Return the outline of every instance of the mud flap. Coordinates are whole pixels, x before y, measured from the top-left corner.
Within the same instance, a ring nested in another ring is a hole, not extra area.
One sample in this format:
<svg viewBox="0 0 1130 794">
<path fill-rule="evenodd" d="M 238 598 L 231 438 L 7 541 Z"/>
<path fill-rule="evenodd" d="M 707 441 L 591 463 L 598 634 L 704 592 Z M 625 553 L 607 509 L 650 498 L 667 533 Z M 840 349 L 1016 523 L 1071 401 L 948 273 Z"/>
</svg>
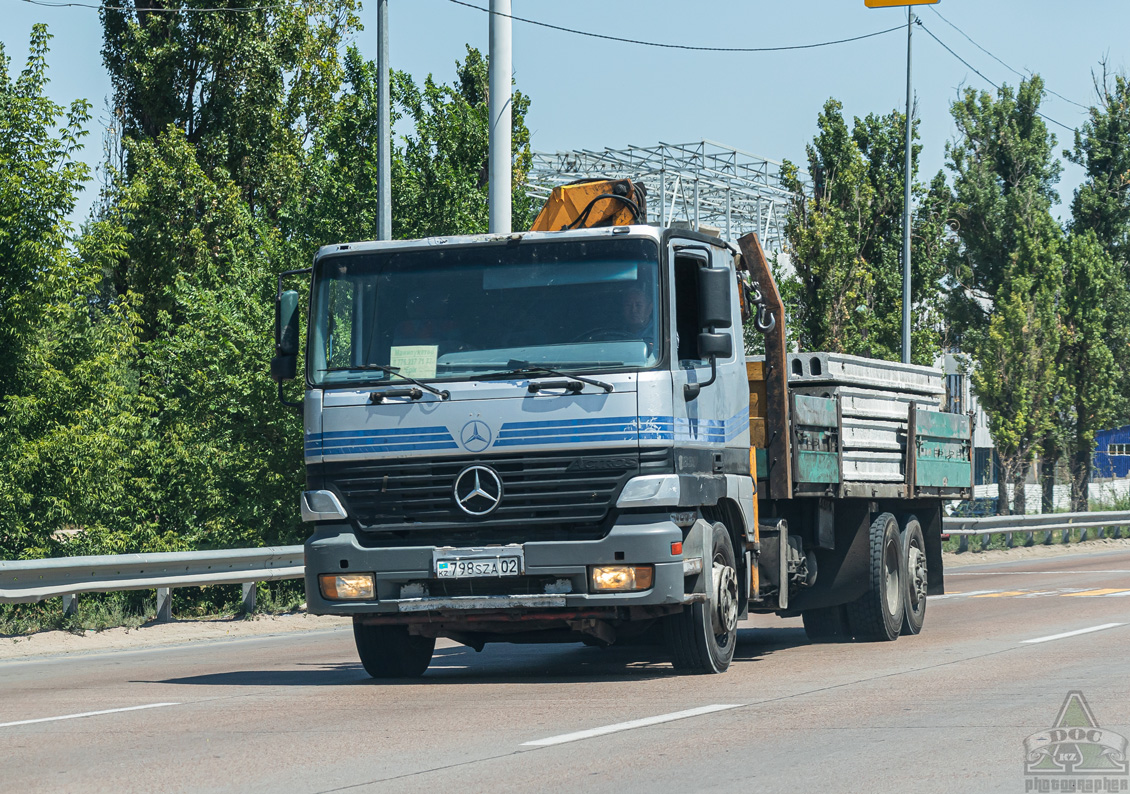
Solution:
<svg viewBox="0 0 1130 794">
<path fill-rule="evenodd" d="M 703 519 L 698 519 L 690 529 L 683 545 L 683 553 L 684 559 L 700 558 L 702 562 L 702 569 L 700 573 L 688 577 L 684 584 L 684 593 L 705 595 L 708 600 L 713 590 L 712 541 L 713 531 L 713 525 Z"/>
<path fill-rule="evenodd" d="M 762 591 L 769 591 L 771 586 L 777 586 L 777 608 L 783 610 L 788 608 L 789 599 L 788 588 L 788 524 L 784 519 L 766 523 L 761 523 L 759 527 L 759 535 L 761 539 L 761 552 L 758 557 L 759 575 L 762 582 L 768 583 L 770 587 L 762 586 Z"/>
</svg>

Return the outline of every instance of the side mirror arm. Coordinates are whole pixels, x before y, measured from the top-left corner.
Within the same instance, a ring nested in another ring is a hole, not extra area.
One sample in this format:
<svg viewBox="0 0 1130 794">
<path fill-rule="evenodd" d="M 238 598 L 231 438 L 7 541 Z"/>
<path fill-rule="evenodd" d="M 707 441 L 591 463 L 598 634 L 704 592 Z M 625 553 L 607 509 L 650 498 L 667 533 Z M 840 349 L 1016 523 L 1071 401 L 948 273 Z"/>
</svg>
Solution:
<svg viewBox="0 0 1130 794">
<path fill-rule="evenodd" d="M 688 383 L 684 384 L 684 395 L 685 401 L 689 402 L 695 400 L 699 395 L 702 388 L 713 384 L 717 378 L 717 369 L 716 362 L 717 356 L 710 355 L 711 375 L 707 381 L 700 383 Z"/>
</svg>

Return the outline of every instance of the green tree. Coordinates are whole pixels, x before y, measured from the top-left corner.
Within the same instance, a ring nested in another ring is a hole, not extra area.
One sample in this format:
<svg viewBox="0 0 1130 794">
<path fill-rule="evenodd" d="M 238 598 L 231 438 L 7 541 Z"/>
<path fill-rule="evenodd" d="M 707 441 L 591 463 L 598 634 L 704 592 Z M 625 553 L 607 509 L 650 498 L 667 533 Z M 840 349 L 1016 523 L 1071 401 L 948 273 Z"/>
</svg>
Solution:
<svg viewBox="0 0 1130 794">
<path fill-rule="evenodd" d="M 478 50 L 468 46 L 466 58 L 456 65 L 455 85 L 440 85 L 430 74 L 420 89 L 406 72 L 396 73 L 393 80 L 393 97 L 413 126 L 404 139 L 402 152 L 394 163 L 393 230 L 396 238 L 412 238 L 439 235 L 483 233 L 488 230 L 488 175 L 489 134 L 487 61 Z M 536 212 L 525 192 L 526 176 L 532 164 L 529 132 L 524 121 L 531 100 L 516 89 L 512 96 L 512 197 L 512 229 L 528 229 Z"/>
<path fill-rule="evenodd" d="M 1062 298 L 1063 268 L 1059 228 L 1050 214 L 1061 166 L 1054 155 L 1055 139 L 1038 113 L 1044 86 L 1038 75 L 1023 81 L 1017 90 L 1003 85 L 996 97 L 967 88 L 951 109 L 958 137 L 946 146 L 948 165 L 954 175 L 952 214 L 961 246 L 953 268 L 947 308 L 952 340 L 975 360 L 974 389 L 990 417 L 990 428 L 1005 471 L 998 484 L 998 509 L 1008 511 L 1007 480 L 1022 483 L 1052 424 L 1057 405 L 1055 398 L 1062 374 L 1054 365 L 1059 350 L 1057 308 Z M 1016 488 L 1016 511 L 1024 510 L 1024 487 Z"/>
<path fill-rule="evenodd" d="M 26 67 L 15 79 L 9 72 L 10 61 L 0 44 L 0 396 L 11 394 L 26 386 L 27 373 L 19 366 L 30 338 L 70 262 L 66 249 L 72 233 L 67 217 L 74 207 L 76 195 L 89 179 L 88 168 L 76 159 L 89 117 L 89 104 L 77 99 L 67 110 L 43 95 L 48 81 L 46 61 L 50 36 L 42 24 L 33 27 Z"/>
<path fill-rule="evenodd" d="M 797 167 L 785 162 L 783 182 L 796 196 L 785 226 L 790 256 L 796 275 L 781 285 L 801 345 L 808 349 L 829 350 L 892 360 L 901 359 L 902 265 L 902 210 L 903 204 L 905 116 L 896 112 L 856 119 L 849 131 L 839 102 L 829 99 L 818 119 L 818 133 L 807 151 L 813 198 L 807 198 Z M 918 206 L 912 217 L 912 349 L 914 362 L 932 364 L 939 350 L 937 282 L 943 274 L 946 251 L 945 207 L 949 196 L 940 175 L 928 189 L 915 181 L 911 189 Z M 912 173 L 917 174 L 918 144 L 912 147 Z"/>
<path fill-rule="evenodd" d="M 1097 104 L 1090 108 L 1088 120 L 1075 132 L 1073 149 L 1064 152 L 1065 158 L 1084 169 L 1084 182 L 1075 192 L 1072 202 L 1072 227 L 1080 231 L 1089 230 L 1130 278 L 1130 83 L 1125 75 L 1109 75 L 1103 62 L 1101 76 L 1096 80 Z"/>
<path fill-rule="evenodd" d="M 1098 101 L 1090 110 L 1088 121 L 1075 134 L 1073 149 L 1064 153 L 1067 159 L 1085 169 L 1083 182 L 1073 195 L 1071 229 L 1076 236 L 1091 232 L 1099 245 L 1113 261 L 1117 271 L 1105 286 L 1099 286 L 1097 293 L 1104 296 L 1105 336 L 1119 380 L 1113 390 L 1099 389 L 1112 403 L 1112 409 L 1098 408 L 1106 423 L 1119 424 L 1130 422 L 1130 403 L 1125 399 L 1130 393 L 1130 346 L 1123 331 L 1130 326 L 1130 308 L 1117 300 L 1117 290 L 1130 281 L 1130 82 L 1125 75 L 1110 75 L 1105 61 L 1095 82 Z M 1088 432 L 1076 438 L 1074 455 L 1079 456 L 1073 465 L 1073 487 L 1078 487 Z M 1108 278 L 1105 268 L 1100 267 L 1095 277 Z M 1078 378 L 1086 378 L 1090 373 L 1078 372 Z M 1076 504 L 1086 501 L 1077 494 Z M 1100 376 L 1105 379 L 1108 373 L 1104 371 Z M 1080 384 L 1085 390 L 1091 384 Z"/>
<path fill-rule="evenodd" d="M 1117 417 L 1126 415 L 1127 395 L 1119 386 L 1126 381 L 1115 352 L 1130 346 L 1130 332 L 1124 320 L 1130 315 L 1130 297 L 1123 274 L 1092 230 L 1071 233 L 1066 251 L 1066 265 L 1062 307 L 1064 325 L 1063 352 L 1060 365 L 1065 383 L 1064 398 L 1068 406 L 1065 447 L 1070 457 L 1072 510 L 1088 510 L 1088 491 L 1097 431 L 1107 428 Z"/>
<path fill-rule="evenodd" d="M 319 126 L 340 85 L 342 70 L 338 51 L 345 37 L 358 28 L 358 0 L 265 0 L 232 5 L 254 10 L 219 13 L 171 13 L 163 9 L 189 9 L 215 6 L 205 0 L 151 0 L 124 11 L 122 4 L 106 5 L 101 12 L 104 30 L 103 60 L 109 72 L 123 140 L 156 140 L 171 126 L 181 129 L 207 173 L 222 168 L 239 188 L 253 213 L 271 215 L 280 208 L 303 165 L 303 144 Z M 133 177 L 133 167 L 127 156 L 127 175 Z"/>
<path fill-rule="evenodd" d="M 124 237 L 109 224 L 92 224 L 76 241 L 65 219 L 88 178 L 87 168 L 76 160 L 87 117 L 87 103 L 76 100 L 68 111 L 46 99 L 48 36 L 45 26 L 33 27 L 28 65 L 14 81 L 9 74 L 7 57 L 0 50 L 0 558 L 45 556 L 63 550 L 61 530 L 82 530 L 96 534 L 118 524 L 140 533 L 130 512 L 130 497 L 147 490 L 140 463 L 149 447 L 146 410 L 135 402 L 136 378 L 131 368 L 137 354 L 136 318 L 128 301 L 99 306 L 92 299 L 107 261 L 123 251 Z"/>
</svg>

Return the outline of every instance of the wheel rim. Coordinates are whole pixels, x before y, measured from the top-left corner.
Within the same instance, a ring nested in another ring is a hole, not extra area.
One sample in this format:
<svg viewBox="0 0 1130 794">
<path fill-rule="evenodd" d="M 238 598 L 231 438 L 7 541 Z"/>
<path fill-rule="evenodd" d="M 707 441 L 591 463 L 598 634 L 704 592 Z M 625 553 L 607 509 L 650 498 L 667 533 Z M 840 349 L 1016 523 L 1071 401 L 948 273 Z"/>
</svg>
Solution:
<svg viewBox="0 0 1130 794">
<path fill-rule="evenodd" d="M 725 645 L 727 639 L 736 626 L 737 620 L 738 587 L 736 573 L 733 567 L 729 566 L 718 556 L 713 562 L 713 570 L 714 590 L 711 607 L 711 613 L 713 632 L 720 645 Z"/>
<path fill-rule="evenodd" d="M 925 554 L 915 541 L 908 549 L 908 569 L 911 579 L 909 591 L 912 609 L 916 610 L 926 597 L 928 574 Z"/>
<path fill-rule="evenodd" d="M 897 540 L 888 544 L 884 556 L 884 595 L 888 612 L 893 615 L 897 613 L 900 599 L 899 562 L 900 550 Z"/>
</svg>

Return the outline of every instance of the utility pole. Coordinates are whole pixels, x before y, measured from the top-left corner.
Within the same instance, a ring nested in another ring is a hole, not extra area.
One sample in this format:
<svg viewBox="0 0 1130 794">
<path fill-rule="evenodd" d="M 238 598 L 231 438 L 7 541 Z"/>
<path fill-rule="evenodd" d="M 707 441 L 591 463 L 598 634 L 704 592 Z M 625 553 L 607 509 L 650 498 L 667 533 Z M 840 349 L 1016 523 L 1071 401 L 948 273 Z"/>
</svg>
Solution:
<svg viewBox="0 0 1130 794">
<path fill-rule="evenodd" d="M 903 224 L 903 293 L 902 316 L 902 363 L 911 363 L 911 202 L 913 107 L 911 70 L 913 15 L 912 9 L 908 6 L 907 11 L 908 21 L 907 64 L 906 125 L 904 193 Z"/>
<path fill-rule="evenodd" d="M 377 0 L 377 37 L 378 105 L 378 203 L 377 240 L 392 240 L 391 201 L 391 134 L 389 44 L 388 21 L 388 0 Z"/>
<path fill-rule="evenodd" d="M 893 7 L 907 6 L 907 34 L 906 120 L 905 141 L 904 201 L 902 225 L 903 229 L 903 253 L 902 350 L 902 363 L 911 363 L 911 252 L 910 245 L 912 156 L 913 106 L 912 83 L 912 34 L 914 18 L 911 6 L 929 4 L 935 4 L 941 0 L 865 0 L 865 5 L 870 8 Z"/>
<path fill-rule="evenodd" d="M 511 86 L 512 80 L 511 37 L 511 0 L 490 0 L 489 57 L 489 99 L 488 103 L 489 123 L 489 232 L 496 234 L 507 234 L 511 232 L 512 128 Z"/>
</svg>

